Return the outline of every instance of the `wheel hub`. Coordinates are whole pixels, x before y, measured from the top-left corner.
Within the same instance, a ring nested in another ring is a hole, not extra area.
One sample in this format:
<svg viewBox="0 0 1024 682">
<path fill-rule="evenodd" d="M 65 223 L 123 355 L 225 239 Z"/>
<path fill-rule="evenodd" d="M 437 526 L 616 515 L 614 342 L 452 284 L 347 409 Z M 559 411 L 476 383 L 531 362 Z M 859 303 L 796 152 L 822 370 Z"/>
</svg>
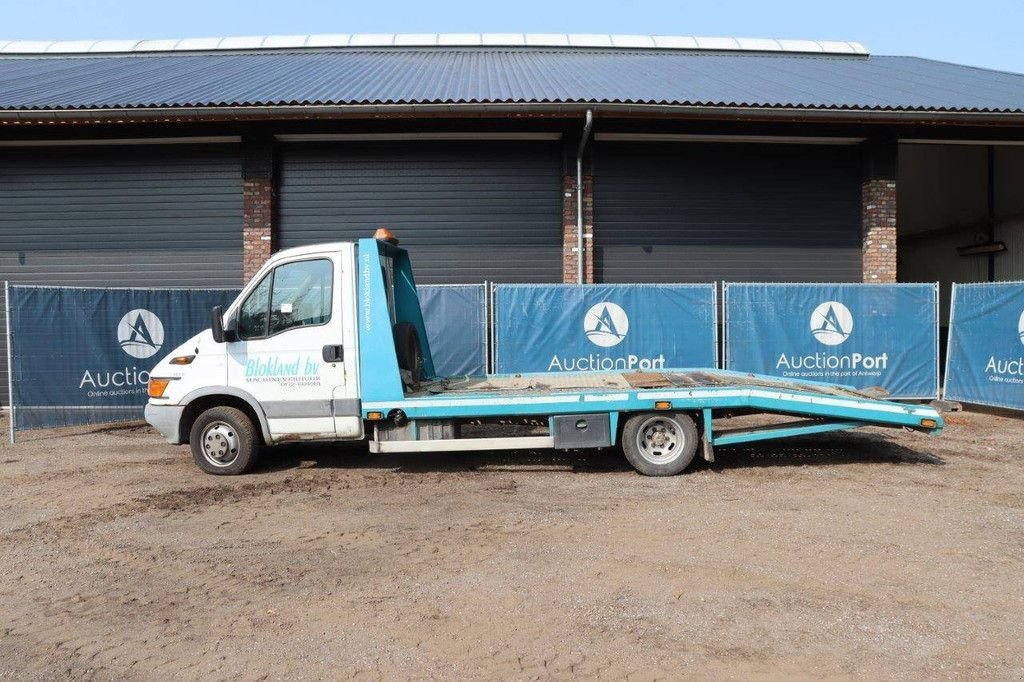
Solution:
<svg viewBox="0 0 1024 682">
<path fill-rule="evenodd" d="M 202 434 L 202 449 L 205 459 L 214 466 L 223 467 L 229 466 L 238 456 L 239 448 L 239 438 L 233 427 L 226 423 L 217 421 L 208 425 Z"/>
<path fill-rule="evenodd" d="M 652 416 L 643 423 L 637 433 L 636 444 L 640 454 L 647 461 L 658 464 L 663 464 L 673 461 L 681 455 L 684 449 L 685 437 L 681 425 L 669 416 Z"/>
</svg>

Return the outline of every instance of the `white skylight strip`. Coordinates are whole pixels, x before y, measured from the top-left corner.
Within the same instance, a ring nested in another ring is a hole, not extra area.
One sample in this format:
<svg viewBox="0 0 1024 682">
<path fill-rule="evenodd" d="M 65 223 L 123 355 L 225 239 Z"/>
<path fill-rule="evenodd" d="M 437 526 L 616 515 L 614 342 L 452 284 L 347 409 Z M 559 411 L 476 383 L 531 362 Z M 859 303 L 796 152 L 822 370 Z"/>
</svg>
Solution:
<svg viewBox="0 0 1024 682">
<path fill-rule="evenodd" d="M 765 52 L 842 55 L 867 55 L 868 51 L 858 42 L 690 36 L 663 36 L 600 34 L 476 33 L 424 34 L 331 34 L 244 36 L 174 39 L 42 41 L 0 40 L 0 54 L 88 54 L 217 51 L 223 50 L 248 51 L 281 49 L 395 47 L 560 47 L 644 50 L 651 49 L 667 50 Z"/>
</svg>

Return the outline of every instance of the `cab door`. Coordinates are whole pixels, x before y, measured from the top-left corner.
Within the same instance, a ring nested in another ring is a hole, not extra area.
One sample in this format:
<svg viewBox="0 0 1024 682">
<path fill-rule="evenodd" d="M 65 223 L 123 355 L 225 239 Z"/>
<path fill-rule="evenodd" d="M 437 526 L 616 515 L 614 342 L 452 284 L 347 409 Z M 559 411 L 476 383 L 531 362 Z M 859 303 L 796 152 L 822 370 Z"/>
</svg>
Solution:
<svg viewBox="0 0 1024 682">
<path fill-rule="evenodd" d="M 334 396 L 346 394 L 346 361 L 341 297 L 337 293 L 337 284 L 342 281 L 342 259 L 340 253 L 303 254 L 280 263 L 266 273 L 237 309 L 235 327 L 237 340 L 227 344 L 229 385 L 245 390 L 258 400 L 266 415 L 273 440 L 335 439 Z"/>
</svg>

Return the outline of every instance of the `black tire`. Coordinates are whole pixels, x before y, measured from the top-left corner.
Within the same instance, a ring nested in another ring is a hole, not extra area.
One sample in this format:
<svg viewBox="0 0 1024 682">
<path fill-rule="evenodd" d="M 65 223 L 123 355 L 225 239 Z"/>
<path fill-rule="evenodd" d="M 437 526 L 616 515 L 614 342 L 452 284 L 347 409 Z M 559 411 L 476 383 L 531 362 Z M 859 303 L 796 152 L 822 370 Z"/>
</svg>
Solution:
<svg viewBox="0 0 1024 682">
<path fill-rule="evenodd" d="M 393 333 L 399 368 L 410 372 L 414 383 L 419 383 L 423 379 L 424 358 L 418 333 L 415 326 L 411 322 L 401 321 L 394 326 Z"/>
<path fill-rule="evenodd" d="M 222 406 L 209 409 L 200 414 L 193 424 L 190 433 L 190 446 L 194 461 L 205 472 L 216 475 L 239 475 L 248 472 L 254 464 L 261 444 L 260 436 L 255 425 L 246 413 L 233 407 Z"/>
<path fill-rule="evenodd" d="M 699 435 L 694 421 L 688 414 L 673 412 L 651 412 L 638 414 L 628 418 L 623 428 L 621 445 L 626 458 L 636 471 L 646 476 L 673 476 L 685 470 L 693 460 L 699 445 Z"/>
</svg>

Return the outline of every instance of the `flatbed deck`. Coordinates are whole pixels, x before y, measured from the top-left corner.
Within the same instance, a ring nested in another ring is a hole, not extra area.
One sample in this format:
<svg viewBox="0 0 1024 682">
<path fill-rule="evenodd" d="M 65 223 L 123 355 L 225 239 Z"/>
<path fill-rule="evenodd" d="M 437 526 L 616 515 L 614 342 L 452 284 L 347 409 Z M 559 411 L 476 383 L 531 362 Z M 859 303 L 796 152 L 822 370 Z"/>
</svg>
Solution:
<svg viewBox="0 0 1024 682">
<path fill-rule="evenodd" d="M 491 375 L 480 377 L 451 377 L 425 383 L 409 394 L 410 398 L 439 395 L 514 394 L 544 393 L 574 391 L 602 391 L 668 389 L 702 389 L 744 386 L 771 389 L 791 390 L 798 389 L 808 393 L 867 400 L 877 400 L 886 396 L 881 390 L 860 390 L 845 386 L 815 382 L 799 382 L 746 373 L 701 369 L 658 372 L 609 373 L 523 374 Z"/>
<path fill-rule="evenodd" d="M 877 392 L 815 382 L 796 382 L 761 375 L 706 369 L 695 369 L 645 373 L 587 373 L 496 375 L 481 377 L 455 377 L 425 382 L 397 400 L 364 402 L 364 415 L 374 410 L 387 414 L 400 409 L 409 419 L 439 419 L 499 416 L 637 412 L 659 409 L 683 410 L 702 413 L 709 423 L 714 411 L 746 410 L 796 416 L 816 420 L 813 432 L 821 431 L 821 419 L 846 429 L 866 425 L 901 426 L 937 433 L 941 428 L 941 421 L 932 407 L 886 400 Z"/>
</svg>

